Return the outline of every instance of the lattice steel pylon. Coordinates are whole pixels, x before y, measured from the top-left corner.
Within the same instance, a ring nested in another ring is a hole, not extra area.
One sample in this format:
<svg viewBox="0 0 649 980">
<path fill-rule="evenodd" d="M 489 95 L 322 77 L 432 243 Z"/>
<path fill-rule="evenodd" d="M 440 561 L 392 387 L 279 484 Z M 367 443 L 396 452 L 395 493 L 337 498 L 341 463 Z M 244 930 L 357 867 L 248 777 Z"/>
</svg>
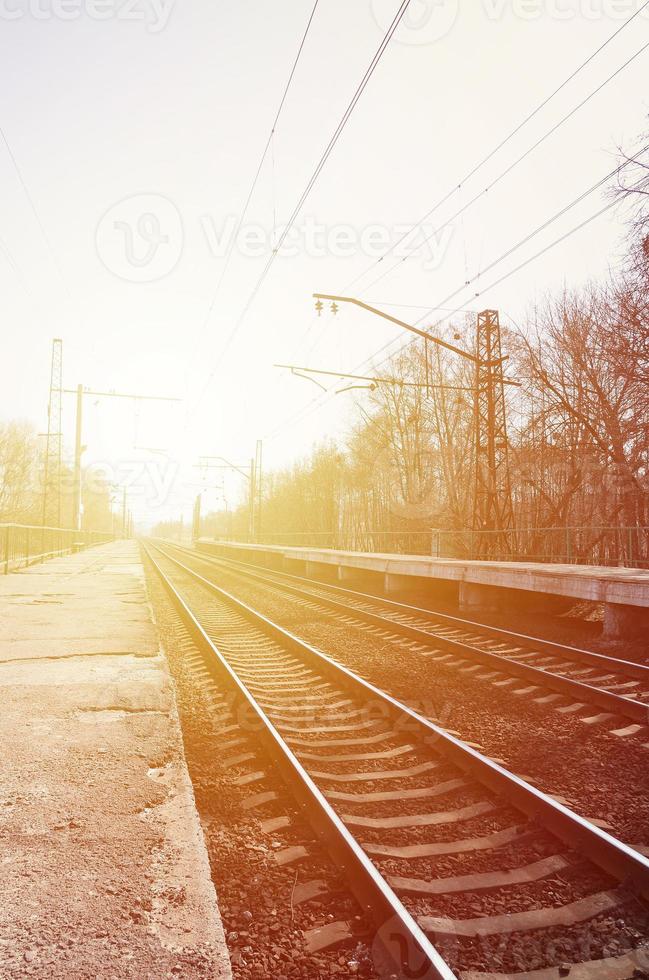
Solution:
<svg viewBox="0 0 649 980">
<path fill-rule="evenodd" d="M 475 470 L 473 524 L 474 531 L 487 533 L 478 534 L 476 551 L 479 556 L 489 556 L 497 553 L 506 554 L 510 551 L 509 540 L 514 525 L 509 464 L 509 459 L 500 328 L 498 312 L 494 310 L 485 310 L 478 314 L 476 345 L 476 389 L 474 397 L 474 458 Z"/>
<path fill-rule="evenodd" d="M 42 521 L 44 526 L 61 527 L 61 482 L 62 448 L 62 339 L 54 338 L 52 346 L 52 353 L 48 413 L 48 420 L 43 479 L 43 498 Z"/>
</svg>

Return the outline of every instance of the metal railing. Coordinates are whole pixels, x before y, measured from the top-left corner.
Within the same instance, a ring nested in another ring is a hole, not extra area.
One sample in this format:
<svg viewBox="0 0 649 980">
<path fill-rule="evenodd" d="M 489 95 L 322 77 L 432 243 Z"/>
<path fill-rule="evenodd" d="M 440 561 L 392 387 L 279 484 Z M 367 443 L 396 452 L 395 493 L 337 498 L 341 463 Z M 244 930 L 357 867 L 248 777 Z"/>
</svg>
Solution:
<svg viewBox="0 0 649 980">
<path fill-rule="evenodd" d="M 460 558 L 513 561 L 599 565 L 604 566 L 649 567 L 649 526 L 622 527 L 600 526 L 587 527 L 568 526 L 567 527 L 523 528 L 507 531 L 462 531 L 458 532 L 435 530 L 431 531 L 431 555 L 440 558 Z"/>
<path fill-rule="evenodd" d="M 308 531 L 261 534 L 255 543 L 282 546 L 321 548 L 372 553 L 413 554 L 443 559 L 542 562 L 649 568 L 649 527 L 639 525 L 631 527 L 565 527 L 525 528 L 513 530 L 459 531 L 441 529 L 401 530 Z M 222 541 L 233 539 L 220 537 Z"/>
<path fill-rule="evenodd" d="M 7 523 L 0 525 L 0 568 L 6 575 L 13 569 L 62 555 L 71 553 L 114 540 L 114 535 L 107 532 L 68 529 L 43 526 Z"/>
</svg>

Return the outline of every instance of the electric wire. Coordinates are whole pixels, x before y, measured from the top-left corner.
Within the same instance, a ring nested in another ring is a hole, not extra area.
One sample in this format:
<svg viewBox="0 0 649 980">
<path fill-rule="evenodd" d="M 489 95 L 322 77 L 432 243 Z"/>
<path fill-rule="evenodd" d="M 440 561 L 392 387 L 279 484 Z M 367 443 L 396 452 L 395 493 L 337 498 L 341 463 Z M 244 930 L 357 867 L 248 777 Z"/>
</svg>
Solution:
<svg viewBox="0 0 649 980">
<path fill-rule="evenodd" d="M 558 245 L 616 206 L 618 200 L 613 200 L 568 230 L 518 265 L 484 287 L 476 296 L 497 286 Z M 518 248 L 525 244 L 539 231 L 545 228 L 577 203 L 582 200 L 634 160 L 629 159 L 564 208 L 532 233 L 522 240 L 492 263 L 488 268 L 492 268 L 499 262 L 510 255 Z M 263 437 L 265 441 L 269 441 L 286 428 L 307 417 L 335 394 L 334 388 L 329 388 L 326 392 L 312 400 L 304 407 Z M 386 355 L 384 359 L 375 364 L 375 359 L 395 344 L 400 338 L 396 337 L 389 340 L 376 351 L 355 366 L 352 371 L 357 373 L 373 363 L 377 370 L 393 357 L 399 355 L 417 342 L 419 338 L 411 338 Z M 465 309 L 463 303 L 435 323 L 430 329 L 436 329 L 446 320 Z M 417 322 L 427 318 L 430 313 L 439 307 L 429 309 Z M 648 147 L 639 152 L 645 152 Z"/>
<path fill-rule="evenodd" d="M 302 209 L 350 118 L 403 17 L 411 0 L 402 0 L 395 16 L 381 42 L 343 115 L 320 158 L 317 165 L 299 199 L 251 292 L 243 309 L 227 337 L 216 364 L 212 370 L 202 390 L 195 408 L 200 402 L 254 302 L 273 264 L 297 217 Z"/>
<path fill-rule="evenodd" d="M 541 145 L 554 133 L 649 47 L 649 41 L 643 45 L 610 75 L 539 138 L 514 161 L 498 174 L 495 179 L 470 199 L 449 218 L 425 236 L 412 252 L 402 257 L 365 286 L 363 292 L 365 292 L 388 275 L 413 256 L 434 237 L 438 235 L 477 202 L 492 190 L 536 149 Z"/>
<path fill-rule="evenodd" d="M 643 4 L 601 44 L 548 95 L 538 104 L 502 139 L 477 163 L 441 198 L 410 228 L 400 236 L 398 240 L 381 256 L 345 286 L 344 291 L 354 285 L 376 266 L 386 258 L 445 203 L 470 179 L 529 122 L 586 67 L 627 27 L 649 6 L 649 0 L 645 0 Z"/>
<path fill-rule="evenodd" d="M 275 132 L 311 27 L 318 5 L 320 0 L 315 0 L 288 77 L 267 139 L 262 152 L 242 209 L 237 220 L 236 228 L 230 240 L 226 254 L 224 264 L 220 274 L 205 317 L 197 339 L 193 347 L 190 359 L 190 364 L 202 341 L 231 261 L 233 252 L 259 180 L 262 169 L 272 145 Z"/>
<path fill-rule="evenodd" d="M 70 304 L 74 305 L 70 291 L 57 255 L 52 244 L 34 200 L 24 178 L 20 167 L 3 128 L 0 125 L 0 136 L 29 206 L 33 214 L 47 250 L 54 265 Z"/>
<path fill-rule="evenodd" d="M 464 282 L 461 286 L 445 297 L 440 304 L 429 308 L 414 324 L 418 324 L 437 310 L 443 309 L 448 302 L 492 269 L 530 241 L 573 208 L 584 201 L 588 197 L 607 183 L 633 162 L 638 162 L 638 158 L 649 150 L 649 144 L 647 144 L 632 158 L 625 161 L 608 173 L 549 218 L 491 262 L 477 274 Z M 459 311 L 460 307 L 452 310 L 453 314 Z M 474 298 L 480 294 L 476 293 Z"/>
</svg>

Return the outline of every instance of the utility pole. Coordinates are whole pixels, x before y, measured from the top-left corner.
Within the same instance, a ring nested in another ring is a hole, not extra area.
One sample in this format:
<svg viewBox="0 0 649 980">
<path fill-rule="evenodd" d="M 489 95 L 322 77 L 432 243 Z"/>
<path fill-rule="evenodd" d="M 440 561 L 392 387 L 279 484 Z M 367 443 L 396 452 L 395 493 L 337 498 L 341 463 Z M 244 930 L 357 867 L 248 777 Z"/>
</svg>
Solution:
<svg viewBox="0 0 649 980">
<path fill-rule="evenodd" d="M 200 492 L 195 499 L 193 514 L 192 539 L 193 541 L 197 541 L 200 537 L 201 511 L 201 499 L 202 495 Z"/>
<path fill-rule="evenodd" d="M 75 452 L 74 467 L 73 522 L 74 530 L 81 530 L 81 478 L 82 474 L 81 459 L 85 448 L 82 444 L 83 416 L 83 396 L 90 396 L 98 398 L 117 398 L 133 400 L 137 406 L 140 401 L 155 401 L 176 402 L 181 399 L 164 396 L 157 396 L 98 391 L 91 390 L 79 384 L 76 389 L 62 389 L 62 394 L 72 394 L 76 396 Z"/>
<path fill-rule="evenodd" d="M 504 532 L 478 535 L 478 552 L 483 556 L 496 551 L 501 539 L 513 526 L 513 512 L 509 471 L 505 397 L 504 388 L 505 384 L 520 387 L 519 383 L 504 377 L 503 364 L 508 358 L 502 355 L 499 318 L 496 310 L 486 310 L 478 314 L 476 341 L 476 349 L 474 354 L 447 342 L 430 333 L 354 298 L 315 293 L 317 314 L 322 311 L 324 300 L 330 301 L 332 312 L 337 313 L 339 303 L 355 305 L 423 338 L 426 344 L 433 343 L 471 362 L 475 369 L 474 408 L 474 491 L 472 522 L 473 531 Z M 426 365 L 428 370 L 428 353 L 426 348 Z"/>
<path fill-rule="evenodd" d="M 125 486 L 123 487 L 122 506 L 122 537 L 125 538 L 127 537 L 127 490 Z"/>
<path fill-rule="evenodd" d="M 255 498 L 256 476 L 256 461 L 254 457 L 250 460 L 249 495 L 249 542 L 254 542 L 255 538 Z"/>
<path fill-rule="evenodd" d="M 481 557 L 507 550 L 507 532 L 514 524 L 508 456 L 508 445 L 500 328 L 498 311 L 486 310 L 478 314 L 477 333 L 476 393 L 474 400 L 474 456 L 475 462 L 473 524 L 474 531 L 489 533 L 478 535 L 477 554 Z"/>
<path fill-rule="evenodd" d="M 261 537 L 262 519 L 263 492 L 262 469 L 262 464 L 263 444 L 262 440 L 257 440 L 256 445 L 255 467 L 257 498 L 257 516 L 255 526 L 255 539 L 259 542 Z"/>
<path fill-rule="evenodd" d="M 81 459 L 83 450 L 82 443 L 82 420 L 83 398 L 83 385 L 78 385 L 76 391 L 76 414 L 75 437 L 74 476 L 73 503 L 73 525 L 75 530 L 81 530 Z"/>
<path fill-rule="evenodd" d="M 199 457 L 199 463 L 194 465 L 201 469 L 229 469 L 237 472 L 249 482 L 249 541 L 254 542 L 256 534 L 256 522 L 255 518 L 256 506 L 256 499 L 260 500 L 257 508 L 261 509 L 261 476 L 262 454 L 262 441 L 258 440 L 256 446 L 256 456 L 251 458 L 248 472 L 246 468 L 248 464 L 234 464 L 221 456 L 207 456 Z"/>
<path fill-rule="evenodd" d="M 62 445 L 62 339 L 56 337 L 52 343 L 50 383 L 48 406 L 48 422 L 44 464 L 43 487 L 42 525 L 61 527 L 61 479 Z"/>
</svg>

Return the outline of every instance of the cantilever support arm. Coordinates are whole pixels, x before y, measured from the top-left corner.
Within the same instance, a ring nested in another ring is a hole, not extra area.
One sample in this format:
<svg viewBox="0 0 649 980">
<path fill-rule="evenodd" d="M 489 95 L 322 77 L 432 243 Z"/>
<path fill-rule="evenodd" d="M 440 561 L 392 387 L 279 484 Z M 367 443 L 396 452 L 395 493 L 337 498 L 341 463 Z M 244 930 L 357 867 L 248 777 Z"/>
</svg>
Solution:
<svg viewBox="0 0 649 980">
<path fill-rule="evenodd" d="M 453 345 L 432 334 L 413 325 L 401 320 L 358 299 L 350 297 L 314 293 L 313 298 L 321 300 L 329 300 L 335 302 L 355 305 L 397 325 L 470 361 L 475 364 L 485 363 L 469 352 Z M 505 357 L 488 363 L 493 366 L 502 362 L 509 358 Z"/>
</svg>

